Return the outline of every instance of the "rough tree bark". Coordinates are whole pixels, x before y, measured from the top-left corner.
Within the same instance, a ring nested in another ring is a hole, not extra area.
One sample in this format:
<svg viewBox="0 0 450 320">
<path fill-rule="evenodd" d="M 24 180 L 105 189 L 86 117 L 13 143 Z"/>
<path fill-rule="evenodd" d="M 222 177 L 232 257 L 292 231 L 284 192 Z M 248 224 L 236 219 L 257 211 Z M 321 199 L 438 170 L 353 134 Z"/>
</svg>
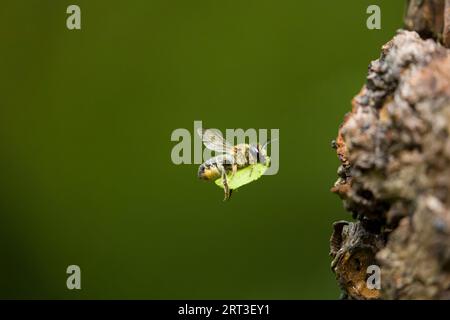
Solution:
<svg viewBox="0 0 450 320">
<path fill-rule="evenodd" d="M 353 214 L 355 222 L 340 221 L 335 223 L 331 243 L 332 267 L 345 298 L 356 299 L 450 299 L 450 50 L 444 46 L 450 47 L 450 0 L 409 0 L 406 5 L 405 28 L 412 31 L 402 30 L 382 48 L 381 58 L 370 64 L 366 85 L 354 99 L 352 111 L 346 115 L 334 144 L 341 163 L 338 173 L 339 177 L 332 190 L 342 198 L 346 209 Z M 369 289 L 365 283 L 368 277 L 367 268 L 371 265 L 378 265 L 381 271 L 381 290 Z"/>
</svg>

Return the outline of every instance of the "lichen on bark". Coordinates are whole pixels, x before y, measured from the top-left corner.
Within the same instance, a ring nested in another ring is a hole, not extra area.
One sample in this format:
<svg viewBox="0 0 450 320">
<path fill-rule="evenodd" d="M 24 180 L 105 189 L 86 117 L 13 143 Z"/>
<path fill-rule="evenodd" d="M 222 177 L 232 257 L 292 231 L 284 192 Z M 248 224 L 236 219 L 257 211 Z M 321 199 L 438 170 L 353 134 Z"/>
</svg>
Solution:
<svg viewBox="0 0 450 320">
<path fill-rule="evenodd" d="M 342 198 L 346 210 L 352 213 L 356 222 L 335 222 L 331 243 L 332 267 L 345 297 L 351 299 L 450 299 L 450 51 L 437 41 L 443 41 L 443 37 L 425 39 L 414 31 L 401 31 L 383 47 L 381 57 L 370 64 L 367 82 L 359 94 L 354 98 L 352 111 L 346 116 L 334 143 L 341 165 L 338 171 L 338 178 L 332 190 Z M 368 265 L 377 264 L 381 269 L 381 290 L 368 289 L 366 285 Z M 425 26 L 429 31 L 434 24 Z"/>
</svg>

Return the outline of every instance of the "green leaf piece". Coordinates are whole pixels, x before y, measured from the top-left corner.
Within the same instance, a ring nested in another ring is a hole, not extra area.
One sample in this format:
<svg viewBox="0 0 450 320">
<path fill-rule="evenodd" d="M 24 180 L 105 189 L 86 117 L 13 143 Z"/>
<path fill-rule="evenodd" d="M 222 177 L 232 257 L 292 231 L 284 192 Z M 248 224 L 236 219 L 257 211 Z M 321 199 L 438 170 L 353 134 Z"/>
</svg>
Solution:
<svg viewBox="0 0 450 320">
<path fill-rule="evenodd" d="M 260 163 L 256 163 L 258 164 L 251 165 L 242 169 L 238 170 L 233 177 L 232 173 L 228 173 L 228 183 L 230 189 L 235 190 L 260 178 L 265 172 L 269 167 L 265 165 Z M 216 185 L 223 189 L 224 187 L 222 182 L 222 178 L 220 178 L 215 181 Z"/>
</svg>

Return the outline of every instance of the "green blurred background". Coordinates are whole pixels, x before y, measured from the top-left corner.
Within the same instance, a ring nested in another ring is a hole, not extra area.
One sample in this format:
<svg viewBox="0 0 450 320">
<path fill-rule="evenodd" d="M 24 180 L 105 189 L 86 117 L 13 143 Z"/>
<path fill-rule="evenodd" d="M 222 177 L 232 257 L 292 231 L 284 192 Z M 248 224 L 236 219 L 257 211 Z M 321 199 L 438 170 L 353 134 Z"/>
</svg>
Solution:
<svg viewBox="0 0 450 320">
<path fill-rule="evenodd" d="M 338 161 L 330 144 L 344 115 L 350 108 L 350 101 L 363 84 L 369 62 L 379 56 L 380 47 L 391 38 L 402 24 L 403 1 L 359 1 L 240 0 L 228 1 L 195 0 L 87 1 L 2 0 L 0 12 L 0 182 L 0 298 L 21 298 L 270 299 L 337 299 L 339 294 L 330 266 L 328 242 L 333 221 L 348 218 L 338 198 L 328 192 L 335 180 Z M 192 130 L 193 120 L 202 120 L 206 127 L 227 128 L 280 128 L 280 170 L 277 176 L 268 176 L 239 190 L 228 203 L 222 202 L 222 192 L 215 185 L 196 180 L 197 165 L 174 166 L 171 161 L 171 132 L 178 127 Z M 372 3 L 382 7 L 382 31 L 371 31 L 366 28 L 366 9 Z M 68 4 L 78 4 L 82 11 L 82 31 L 69 31 L 65 26 Z M 66 267 L 71 264 L 80 265 L 82 272 L 82 291 L 66 289 Z"/>
</svg>

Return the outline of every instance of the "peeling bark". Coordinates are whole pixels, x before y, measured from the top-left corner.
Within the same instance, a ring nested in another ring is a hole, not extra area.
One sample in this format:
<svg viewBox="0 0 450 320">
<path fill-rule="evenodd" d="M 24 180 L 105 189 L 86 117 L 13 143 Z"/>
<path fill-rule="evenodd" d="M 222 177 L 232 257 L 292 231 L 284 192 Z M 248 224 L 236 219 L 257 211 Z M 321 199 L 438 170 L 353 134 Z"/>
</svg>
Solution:
<svg viewBox="0 0 450 320">
<path fill-rule="evenodd" d="M 448 47 L 450 47 L 450 0 L 407 0 L 407 7 L 405 17 L 405 29 L 418 32 L 423 38 L 433 38 L 441 42 Z"/>
<path fill-rule="evenodd" d="M 450 0 L 425 1 L 409 1 L 406 22 L 407 27 L 420 32 L 402 31 L 383 47 L 381 57 L 370 65 L 366 84 L 358 95 L 354 98 L 352 111 L 345 118 L 334 145 L 341 163 L 338 173 L 339 177 L 332 190 L 342 198 L 346 209 L 353 214 L 354 222 L 336 222 L 331 240 L 332 268 L 346 299 L 450 299 L 450 51 L 437 42 L 445 40 L 445 23 L 450 5 Z M 377 264 L 381 269 L 381 290 L 369 290 L 366 285 L 368 265 Z M 412 7 L 420 2 L 422 6 Z"/>
</svg>

